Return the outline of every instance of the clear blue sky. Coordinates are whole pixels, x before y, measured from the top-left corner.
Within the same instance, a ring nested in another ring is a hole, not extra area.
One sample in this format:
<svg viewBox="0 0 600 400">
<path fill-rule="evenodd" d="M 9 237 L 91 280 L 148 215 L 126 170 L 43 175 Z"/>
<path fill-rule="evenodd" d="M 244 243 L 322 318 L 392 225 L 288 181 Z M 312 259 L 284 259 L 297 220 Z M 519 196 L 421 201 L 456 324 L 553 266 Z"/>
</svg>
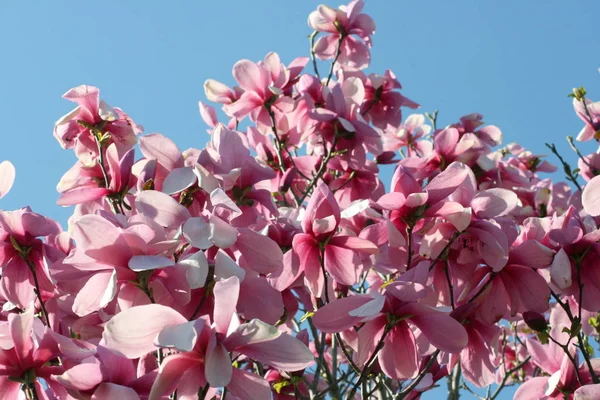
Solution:
<svg viewBox="0 0 600 400">
<path fill-rule="evenodd" d="M 17 167 L 17 180 L 12 192 L 2 200 L 1 209 L 13 209 L 26 205 L 64 223 L 72 210 L 56 206 L 56 183 L 76 159 L 71 151 L 63 151 L 52 136 L 53 123 L 73 106 L 60 97 L 67 89 L 84 83 L 100 87 L 103 98 L 112 106 L 120 106 L 149 132 L 160 132 L 174 139 L 181 149 L 204 146 L 208 138 L 196 104 L 204 99 L 203 82 L 209 77 L 232 85 L 231 66 L 241 58 L 261 60 L 268 51 L 277 51 L 284 62 L 309 53 L 307 15 L 322 2 L 313 0 L 205 1 L 108 1 L 98 2 L 53 0 L 44 2 L 0 1 L 0 105 L 1 125 L 0 160 L 10 159 Z M 371 71 L 381 73 L 388 67 L 397 74 L 406 95 L 422 104 L 422 112 L 440 109 L 440 124 L 454 123 L 460 116 L 473 112 L 482 112 L 487 123 L 499 125 L 507 143 L 515 140 L 537 153 L 546 153 L 544 141 L 558 142 L 570 161 L 576 161 L 563 137 L 577 134 L 582 125 L 573 112 L 568 94 L 573 86 L 585 85 L 591 98 L 600 100 L 600 36 L 597 29 L 600 3 L 596 1 L 531 0 L 525 1 L 397 1 L 367 0 L 366 10 L 377 23 Z M 590 145 L 582 147 L 586 154 L 596 149 Z M 388 170 L 383 178 L 387 184 L 391 175 Z M 338 7 L 336 0 L 328 5 Z"/>
</svg>

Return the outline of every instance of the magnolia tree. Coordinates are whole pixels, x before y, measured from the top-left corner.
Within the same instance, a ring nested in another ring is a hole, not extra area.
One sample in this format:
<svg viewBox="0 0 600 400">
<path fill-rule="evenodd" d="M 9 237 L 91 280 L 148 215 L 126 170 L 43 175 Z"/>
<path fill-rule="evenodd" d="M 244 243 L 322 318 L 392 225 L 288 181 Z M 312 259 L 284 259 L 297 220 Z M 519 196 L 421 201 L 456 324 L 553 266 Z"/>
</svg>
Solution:
<svg viewBox="0 0 600 400">
<path fill-rule="evenodd" d="M 483 399 L 494 400 L 505 386 L 519 385 L 515 399 L 600 399 L 600 360 L 593 357 L 600 327 L 600 219 L 600 154 L 581 155 L 576 169 L 571 169 L 551 144 L 571 185 L 542 177 L 556 167 L 514 143 L 501 147 L 501 129 L 483 123 L 481 114 L 471 114 L 444 128 L 437 125 L 436 114 L 403 114 L 420 106 L 400 93 L 401 86 L 393 72 L 366 75 L 375 23 L 363 10 L 363 0 L 356 0 L 337 9 L 322 5 L 308 17 L 312 53 L 284 65 L 275 52 L 258 62 L 240 60 L 233 66 L 234 87 L 210 79 L 204 84 L 207 100 L 220 104 L 227 119 L 220 123 L 215 108 L 200 102 L 200 115 L 210 127 L 207 146 L 183 151 L 159 133 L 142 135 L 142 129 L 124 111 L 101 100 L 98 88 L 82 85 L 62 96 L 78 106 L 56 122 L 53 134 L 63 148 L 74 150 L 77 161 L 58 183 L 59 205 L 75 207 L 67 229 L 26 207 L 15 211 L 0 211 L 0 399 L 279 399 L 419 399 L 446 380 L 449 400 L 469 393 Z M 578 141 L 600 139 L 600 103 L 590 102 L 582 88 L 572 91 L 574 110 L 584 123 Z M 0 196 L 7 193 L 16 175 L 12 163 L 0 163 Z M 387 191 L 378 175 L 385 167 L 395 172 Z"/>
</svg>

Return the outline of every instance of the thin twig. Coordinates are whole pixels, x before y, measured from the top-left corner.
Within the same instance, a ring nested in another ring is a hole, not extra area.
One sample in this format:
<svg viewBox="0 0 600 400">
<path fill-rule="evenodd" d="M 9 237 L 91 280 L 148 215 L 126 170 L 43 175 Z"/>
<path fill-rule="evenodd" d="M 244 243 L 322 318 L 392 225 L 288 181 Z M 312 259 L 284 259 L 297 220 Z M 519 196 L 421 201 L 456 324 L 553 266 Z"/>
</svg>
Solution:
<svg viewBox="0 0 600 400">
<path fill-rule="evenodd" d="M 333 73 L 334 69 L 334 67 L 338 59 L 341 54 L 342 47 L 342 43 L 346 35 L 342 32 L 341 34 L 340 32 L 340 37 L 337 44 L 337 49 L 335 57 L 331 65 L 330 69 L 325 85 L 326 87 L 329 86 Z"/>
<path fill-rule="evenodd" d="M 500 383 L 498 387 L 494 392 L 489 399 L 490 400 L 495 400 L 498 395 L 500 394 L 501 390 L 505 387 L 506 383 L 512 374 L 520 370 L 531 358 L 531 356 L 528 356 L 527 358 L 508 371 L 504 376 L 501 383 Z"/>
<path fill-rule="evenodd" d="M 314 71 L 317 78 L 320 82 L 320 77 L 317 65 L 317 63 L 314 49 L 315 45 L 315 39 L 319 32 L 315 30 L 310 36 L 310 53 L 313 64 Z"/>
<path fill-rule="evenodd" d="M 384 341 L 388 334 L 394 327 L 389 324 L 387 324 L 381 337 L 379 341 L 372 354 L 365 364 L 363 369 L 357 381 L 356 381 L 347 398 L 349 399 L 353 399 L 359 386 L 361 386 L 362 382 L 367 378 L 376 359 L 380 351 L 384 345 Z"/>
<path fill-rule="evenodd" d="M 558 158 L 562 165 L 566 176 L 567 180 L 571 181 L 578 189 L 580 191 L 582 191 L 582 187 L 578 182 L 576 177 L 571 169 L 570 165 L 566 162 L 558 152 L 555 145 L 546 143 L 545 145 L 549 148 L 554 155 Z"/>
<path fill-rule="evenodd" d="M 331 148 L 328 151 L 324 143 L 326 154 L 316 174 L 311 181 L 307 187 L 305 192 L 299 200 L 300 204 L 305 200 L 317 183 L 327 169 L 327 165 L 333 156 L 335 147 L 337 144 L 339 135 L 337 133 L 337 128 Z"/>
<path fill-rule="evenodd" d="M 50 328 L 50 323 L 49 316 L 44 303 L 42 299 L 40 287 L 38 278 L 36 272 L 35 267 L 32 263 L 28 258 L 27 255 L 20 252 L 20 256 L 26 263 L 33 277 L 34 285 L 34 292 L 40 304 L 41 311 L 44 318 L 44 323 Z"/>
<path fill-rule="evenodd" d="M 569 136 L 567 136 L 567 140 L 571 147 L 582 161 L 587 166 L 594 172 L 595 168 L 593 168 L 587 160 L 582 154 L 576 146 L 573 140 L 573 137 Z"/>
<path fill-rule="evenodd" d="M 431 357 L 423 369 L 413 381 L 404 389 L 396 396 L 395 400 L 402 400 L 416 387 L 429 371 L 435 362 L 438 355 L 439 355 L 440 351 L 438 348 L 431 356 Z"/>
</svg>

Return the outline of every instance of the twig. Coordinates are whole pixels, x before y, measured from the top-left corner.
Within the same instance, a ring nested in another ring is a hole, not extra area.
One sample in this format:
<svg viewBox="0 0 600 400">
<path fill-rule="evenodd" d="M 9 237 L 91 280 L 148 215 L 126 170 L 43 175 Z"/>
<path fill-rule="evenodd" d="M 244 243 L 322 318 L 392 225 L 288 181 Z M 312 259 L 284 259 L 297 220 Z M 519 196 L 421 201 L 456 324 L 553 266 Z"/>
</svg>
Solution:
<svg viewBox="0 0 600 400">
<path fill-rule="evenodd" d="M 531 356 L 528 356 L 527 358 L 508 371 L 504 376 L 501 383 L 500 383 L 498 387 L 494 392 L 489 399 L 490 400 L 495 400 L 498 395 L 500 394 L 501 390 L 505 387 L 506 383 L 512 374 L 516 372 L 522 368 L 531 358 Z"/>
<path fill-rule="evenodd" d="M 317 78 L 320 82 L 320 77 L 317 65 L 317 63 L 314 49 L 316 36 L 317 36 L 319 32 L 315 30 L 310 36 L 310 53 L 313 64 L 314 71 Z"/>
<path fill-rule="evenodd" d="M 342 43 L 344 39 L 346 36 L 345 32 L 341 31 L 340 33 L 340 37 L 338 41 L 336 54 L 334 59 L 331 65 L 330 70 L 325 84 L 326 88 L 329 84 L 333 74 L 334 68 L 335 65 L 338 59 L 341 54 L 342 47 Z M 339 24 L 335 26 L 340 30 L 342 29 L 340 24 L 339 26 Z"/>
<path fill-rule="evenodd" d="M 580 314 L 576 317 L 574 317 L 568 304 L 564 303 L 552 289 L 551 291 L 551 295 L 563 309 L 566 313 L 571 323 L 571 332 L 570 337 L 574 336 L 572 331 L 576 329 L 577 331 L 576 338 L 577 336 L 580 351 L 581 351 L 591 376 L 593 383 L 597 385 L 600 381 L 591 363 L 590 355 L 585 347 L 584 339 L 581 330 L 581 305 L 579 305 Z M 582 300 L 582 293 L 583 285 L 580 278 L 579 273 L 577 273 L 580 301 Z M 575 360 L 574 367 L 579 378 L 578 367 Z M 563 348 L 568 356 L 571 356 L 567 348 Z M 578 322 L 575 322 L 576 318 Z"/>
<path fill-rule="evenodd" d="M 581 186 L 577 181 L 576 177 L 573 173 L 570 166 L 560 155 L 557 150 L 555 145 L 546 143 L 546 147 L 548 147 L 551 151 L 560 161 L 563 167 L 567 180 L 571 181 L 578 189 L 579 191 L 583 191 Z"/>
<path fill-rule="evenodd" d="M 437 263 L 438 262 L 445 256 L 447 251 L 461 234 L 463 233 L 461 232 L 456 231 L 450 240 L 438 255 L 431 263 L 429 267 L 429 271 L 431 271 Z"/>
<path fill-rule="evenodd" d="M 433 365 L 436 360 L 437 356 L 439 355 L 440 351 L 438 348 L 431 356 L 431 357 L 423 369 L 415 379 L 404 389 L 396 396 L 395 400 L 401 400 L 405 398 L 420 382 L 425 376 Z"/>
<path fill-rule="evenodd" d="M 34 285 L 34 292 L 40 304 L 41 311 L 44 318 L 44 321 L 47 326 L 50 327 L 50 323 L 49 316 L 44 303 L 42 299 L 40 287 L 38 278 L 36 272 L 35 267 L 28 258 L 27 255 L 20 251 L 20 256 L 26 263 L 33 277 Z"/>
<path fill-rule="evenodd" d="M 365 364 L 363 369 L 357 381 L 356 381 L 347 398 L 349 399 L 353 399 L 359 386 L 361 386 L 362 382 L 367 378 L 375 361 L 380 351 L 384 345 L 384 341 L 388 334 L 392 330 L 393 326 L 388 323 L 385 328 L 383 333 L 373 353 L 370 357 Z"/>
<path fill-rule="evenodd" d="M 576 146 L 573 140 L 573 137 L 569 136 L 567 136 L 567 140 L 571 147 L 582 161 L 587 166 L 591 169 L 593 173 L 596 169 L 592 167 L 585 157 L 584 157 Z"/>
<path fill-rule="evenodd" d="M 451 280 L 451 278 L 449 272 L 449 268 L 447 260 L 444 269 L 444 271 L 449 289 L 450 303 L 451 307 L 454 311 L 455 308 L 454 299 L 454 293 L 453 286 Z"/>
<path fill-rule="evenodd" d="M 310 193 L 324 173 L 326 171 L 327 165 L 333 156 L 334 150 L 337 144 L 338 140 L 337 127 L 336 132 L 334 138 L 331 148 L 327 151 L 325 144 L 324 143 L 324 147 L 327 153 L 322 162 L 316 174 L 311 181 L 307 187 L 305 192 L 299 200 L 299 203 L 302 204 L 302 203 Z"/>
<path fill-rule="evenodd" d="M 451 375 L 447 377 L 448 393 L 447 400 L 458 400 L 460 397 L 460 385 L 459 385 L 461 374 L 461 367 L 460 361 L 456 363 Z"/>
</svg>

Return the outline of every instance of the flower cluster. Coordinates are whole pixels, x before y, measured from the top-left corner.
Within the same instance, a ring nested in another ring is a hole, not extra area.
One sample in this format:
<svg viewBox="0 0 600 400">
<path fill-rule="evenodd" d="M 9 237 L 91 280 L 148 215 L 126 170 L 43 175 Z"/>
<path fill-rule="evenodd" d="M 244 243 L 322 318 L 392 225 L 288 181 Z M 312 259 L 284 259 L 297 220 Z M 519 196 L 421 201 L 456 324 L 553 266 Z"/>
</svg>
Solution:
<svg viewBox="0 0 600 400">
<path fill-rule="evenodd" d="M 240 60 L 233 66 L 234 87 L 209 79 L 204 86 L 207 101 L 221 105 L 221 111 L 201 101 L 200 114 L 209 127 L 206 146 L 183 150 L 161 133 L 146 134 L 123 110 L 108 105 L 94 86 L 81 85 L 62 96 L 78 106 L 56 122 L 53 134 L 63 148 L 73 150 L 77 160 L 58 183 L 58 205 L 75 207 L 66 229 L 28 208 L 0 212 L 0 399 L 237 399 L 418 399 L 445 377 L 453 399 L 463 390 L 493 386 L 492 400 L 507 385 L 520 384 L 515 399 L 600 399 L 600 359 L 594 359 L 592 344 L 600 332 L 600 155 L 580 156 L 579 168 L 573 171 L 551 144 L 572 186 L 543 176 L 558 168 L 514 142 L 502 147 L 502 132 L 474 112 L 440 128 L 436 113 L 404 115 L 420 105 L 401 94 L 401 84 L 391 70 L 366 75 L 375 24 L 363 11 L 363 0 L 335 9 L 323 5 L 309 15 L 311 54 L 284 64 L 274 51 L 260 61 Z M 589 101 L 582 87 L 572 93 L 575 111 L 585 124 L 577 141 L 600 140 L 600 104 Z M 11 189 L 16 169 L 7 161 L 0 164 L 0 198 Z M 394 170 L 389 186 L 378 178 L 385 167 Z M 318 64 L 331 62 L 327 76 L 319 73 Z"/>
</svg>

